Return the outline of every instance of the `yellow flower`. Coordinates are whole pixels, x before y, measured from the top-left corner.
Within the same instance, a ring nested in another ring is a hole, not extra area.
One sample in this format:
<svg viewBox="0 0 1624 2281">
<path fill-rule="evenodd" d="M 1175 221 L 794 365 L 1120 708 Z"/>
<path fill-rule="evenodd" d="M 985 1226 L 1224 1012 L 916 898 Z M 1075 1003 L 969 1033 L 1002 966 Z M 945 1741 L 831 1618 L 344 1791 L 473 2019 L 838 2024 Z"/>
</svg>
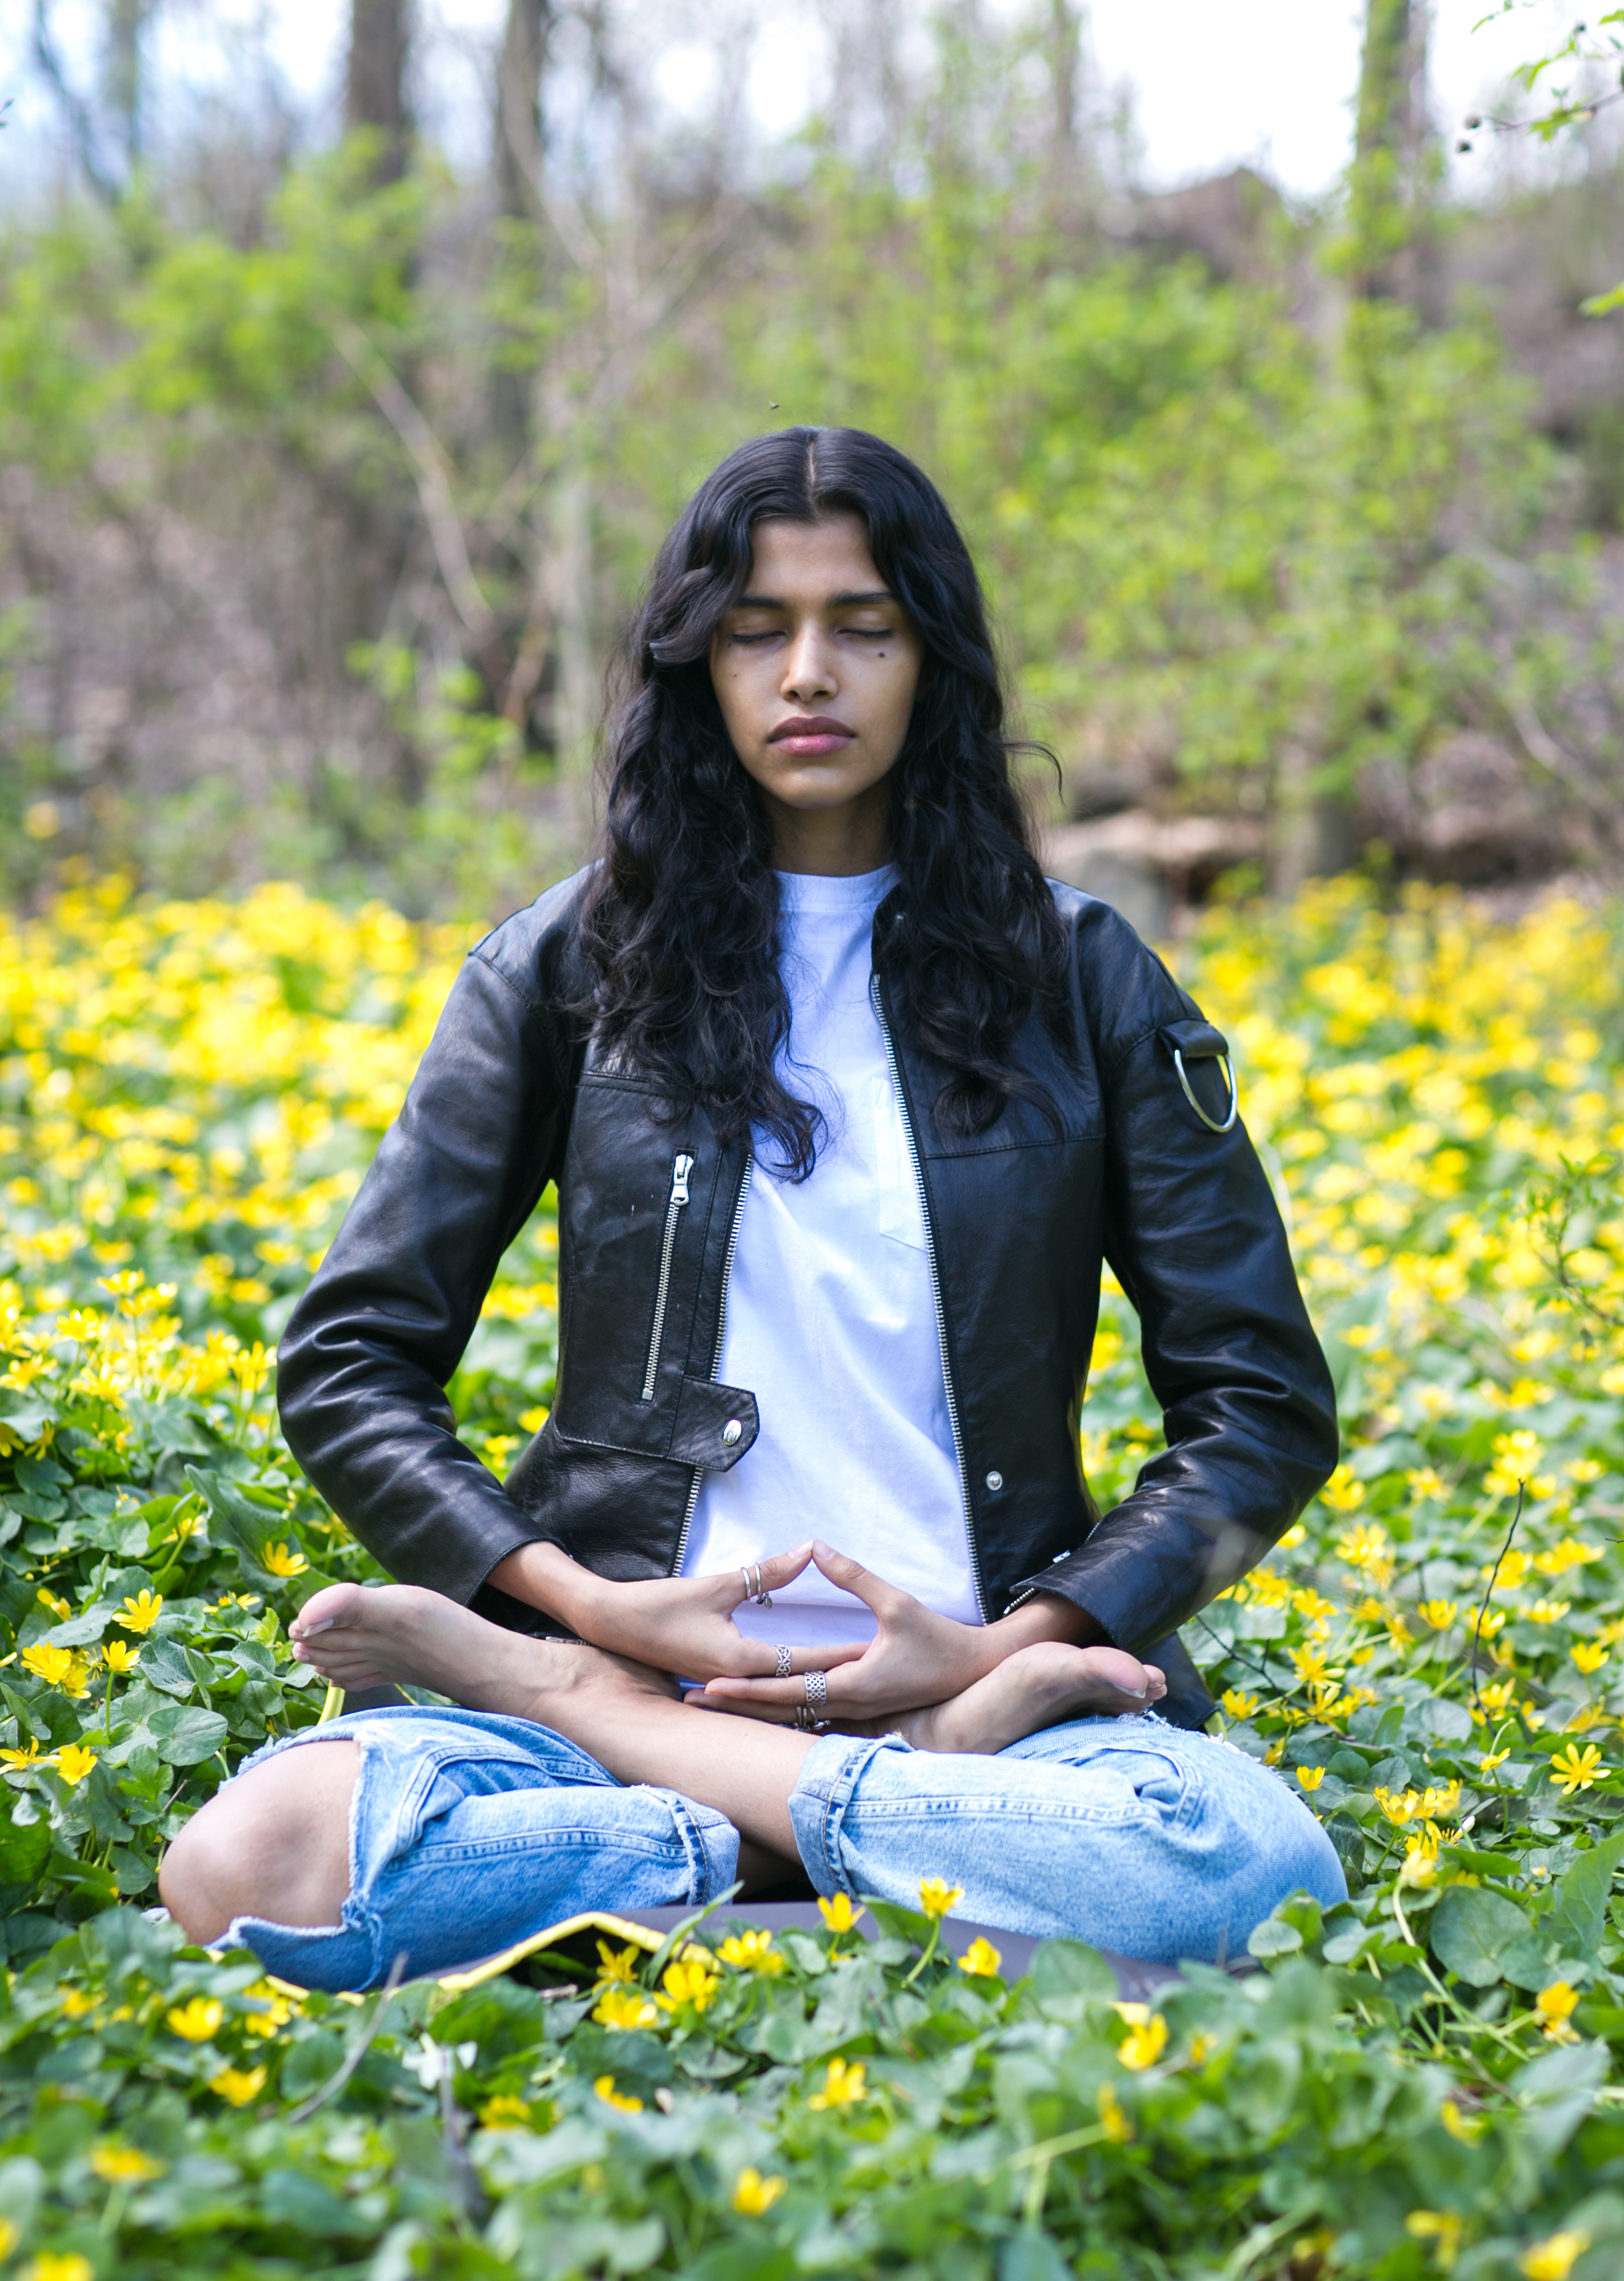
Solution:
<svg viewBox="0 0 1624 2281">
<path fill-rule="evenodd" d="M 161 1613 L 164 1604 L 162 1596 L 155 1596 L 144 1586 L 136 1597 L 125 1597 L 122 1604 L 125 1612 L 120 1620 L 127 1628 L 143 1634 L 150 1630 Z"/>
<path fill-rule="evenodd" d="M 1559 1621 L 1568 1614 L 1572 1604 L 1569 1600 L 1551 1601 L 1541 1597 L 1523 1612 L 1528 1620 L 1543 1625 L 1550 1625 Z"/>
<path fill-rule="evenodd" d="M 1535 1999 L 1534 2009 L 1540 2020 L 1545 2035 L 1550 2039 L 1565 2041 L 1576 2039 L 1569 2022 L 1580 1999 L 1577 1991 L 1566 1982 L 1559 1981 L 1541 1991 Z"/>
<path fill-rule="evenodd" d="M 24 1650 L 19 1659 L 25 1669 L 50 1685 L 59 1687 L 72 1672 L 74 1659 L 71 1651 L 59 1646 L 39 1643 Z"/>
<path fill-rule="evenodd" d="M 718 1976 L 709 1968 L 709 1957 L 691 1956 L 669 1963 L 661 1978 L 664 1992 L 654 1999 L 661 2010 L 672 2013 L 689 2005 L 697 2014 L 703 2012 L 712 2000 L 720 1983 Z"/>
<path fill-rule="evenodd" d="M 1481 1690 L 1481 1702 L 1489 1715 L 1499 1716 L 1506 1710 L 1515 1695 L 1516 1682 L 1514 1679 L 1505 1679 L 1483 1687 Z"/>
<path fill-rule="evenodd" d="M 1597 1744 L 1587 1744 L 1582 1754 L 1576 1744 L 1569 1744 L 1563 1751 L 1551 1755 L 1550 1765 L 1558 1786 L 1565 1796 L 1591 1788 L 1600 1775 L 1611 1772 L 1604 1766 L 1602 1751 Z"/>
<path fill-rule="evenodd" d="M 23 2281 L 94 2281 L 94 2269 L 89 2260 L 81 2254 L 41 2252 L 25 2269 Z"/>
<path fill-rule="evenodd" d="M 71 1744 L 62 1747 L 57 1754 L 57 1767 L 63 1780 L 72 1786 L 75 1786 L 85 1778 L 97 1762 L 98 1753 L 82 1745 Z"/>
<path fill-rule="evenodd" d="M 1481 1755 L 1478 1761 L 1480 1771 L 1486 1775 L 1495 1771 L 1511 1757 L 1510 1749 L 1503 1749 L 1495 1752 L 1486 1752 Z"/>
<path fill-rule="evenodd" d="M 1459 2142 L 1467 2144 L 1474 2143 L 1481 2136 L 1484 2119 L 1467 2117 L 1455 2099 L 1446 2098 L 1440 2104 L 1440 2118 L 1447 2132 Z"/>
<path fill-rule="evenodd" d="M 612 1984 L 607 1986 L 590 2015 L 595 2021 L 612 2030 L 641 2029 L 658 2023 L 658 2013 L 654 2005 L 640 1991 L 625 1989 Z"/>
<path fill-rule="evenodd" d="M 63 2012 L 69 2020 L 76 2020 L 85 2017 L 96 2009 L 99 1999 L 88 1991 L 70 1988 L 63 1991 L 60 2000 Z"/>
<path fill-rule="evenodd" d="M 263 1980 L 251 1985 L 243 1991 L 245 1996 L 257 1999 L 265 2008 L 244 2015 L 242 2025 L 248 2033 L 266 2037 L 274 2036 L 294 2015 L 299 2006 L 267 1981 Z"/>
<path fill-rule="evenodd" d="M 104 1660 L 108 1669 L 116 1674 L 126 1674 L 139 1665 L 142 1651 L 125 1641 L 115 1639 L 107 1643 L 103 1651 Z"/>
<path fill-rule="evenodd" d="M 1400 1883 L 1423 1889 L 1432 1884 L 1437 1876 L 1440 1835 L 1435 1826 L 1429 1824 L 1424 1833 L 1411 1837 L 1406 1844 L 1405 1857 L 1399 1872 Z"/>
<path fill-rule="evenodd" d="M 1255 1694 L 1230 1688 L 1224 1690 L 1220 1699 L 1221 1706 L 1228 1717 L 1237 1720 L 1248 1719 L 1258 1709 L 1260 1698 Z"/>
<path fill-rule="evenodd" d="M 485 2129 L 497 2129 L 512 2127 L 528 2122 L 531 2114 L 530 2105 L 521 2098 L 510 2094 L 497 2094 L 489 2099 L 479 2111 L 479 2121 Z"/>
<path fill-rule="evenodd" d="M 89 2157 L 89 2166 L 96 2176 L 109 2184 L 137 2184 L 149 2182 L 163 2175 L 166 2166 L 138 2149 L 107 2142 L 94 2149 Z"/>
<path fill-rule="evenodd" d="M 1578 2229 L 1560 2231 L 1529 2246 L 1519 2259 L 1520 2269 L 1528 2281 L 1566 2281 L 1574 2265 L 1589 2246 L 1590 2235 Z"/>
<path fill-rule="evenodd" d="M 1206 2031 L 1197 2030 L 1191 2038 L 1188 2053 L 1188 2063 L 1196 2067 L 1202 2066 L 1218 2047 L 1219 2037 Z"/>
<path fill-rule="evenodd" d="M 41 1586 L 36 1594 L 37 1600 L 56 1614 L 59 1620 L 65 1620 L 72 1613 L 71 1604 L 67 1600 L 54 1594 L 46 1587 Z"/>
<path fill-rule="evenodd" d="M 1299 1767 L 1296 1771 L 1296 1778 L 1302 1790 L 1311 1793 L 1318 1789 L 1323 1782 L 1325 1772 L 1324 1767 Z"/>
<path fill-rule="evenodd" d="M 1336 1468 L 1329 1481 L 1320 1492 L 1320 1500 L 1335 1512 L 1345 1512 L 1354 1511 L 1365 1501 L 1366 1485 L 1352 1479 L 1348 1465 L 1341 1464 Z"/>
<path fill-rule="evenodd" d="M 861 1906 L 854 1908 L 850 1897 L 843 1893 L 838 1893 L 831 1898 L 819 1897 L 817 1906 L 827 1929 L 837 1935 L 851 1930 L 866 1911 Z"/>
<path fill-rule="evenodd" d="M 284 1579 L 296 1577 L 306 1572 L 310 1565 L 305 1556 L 289 1546 L 287 1543 L 280 1541 L 267 1545 L 260 1563 L 268 1573 Z"/>
<path fill-rule="evenodd" d="M 1108 2083 L 1100 2085 L 1097 2096 L 1097 2107 L 1104 2135 L 1108 2142 L 1119 2145 L 1128 2144 L 1135 2135 L 1133 2126 L 1114 2088 Z"/>
<path fill-rule="evenodd" d="M 1414 2239 L 1432 2241 L 1438 2266 L 1446 2272 L 1453 2266 L 1460 2246 L 1465 2227 L 1459 2213 L 1419 2210 L 1411 2213 L 1406 2219 L 1406 2230 Z"/>
<path fill-rule="evenodd" d="M 1437 1631 L 1447 1629 L 1455 1620 L 1458 1612 L 1457 1602 L 1443 1598 L 1433 1598 L 1418 1604 L 1417 1612 L 1430 1628 Z"/>
<path fill-rule="evenodd" d="M 1290 1659 L 1300 1681 L 1305 1682 L 1321 1681 L 1334 1674 L 1329 1672 L 1325 1654 L 1321 1649 L 1316 1646 L 1291 1651 Z"/>
<path fill-rule="evenodd" d="M 1608 1661 L 1609 1651 L 1605 1646 L 1597 1643 L 1582 1643 L 1570 1649 L 1570 1660 L 1583 1675 L 1592 1675 Z"/>
<path fill-rule="evenodd" d="M 750 1929 L 740 1934 L 731 1936 L 721 1944 L 718 1952 L 721 1960 L 735 1968 L 754 1972 L 768 1976 L 776 1976 L 785 1970 L 785 1959 L 773 1945 L 773 1935 L 770 1930 Z"/>
<path fill-rule="evenodd" d="M 167 2023 L 173 2033 L 189 2041 L 201 2043 L 207 2041 L 216 2033 L 226 2017 L 224 2004 L 214 1999 L 195 1994 L 183 2007 L 172 2009 L 166 2014 Z"/>
<path fill-rule="evenodd" d="M 635 1979 L 643 1952 L 633 1944 L 614 1951 L 601 1938 L 596 1942 L 600 1960 L 596 1975 L 596 1983 L 630 1983 Z"/>
<path fill-rule="evenodd" d="M 623 2112 L 635 2114 L 643 2111 L 643 2102 L 635 2096 L 618 2092 L 615 2088 L 615 2077 L 607 2074 L 594 2079 L 593 2088 L 597 2098 L 610 2107 Z"/>
<path fill-rule="evenodd" d="M 978 1936 L 958 1960 L 959 1968 L 971 1976 L 989 1977 L 998 1976 L 1002 1962 L 1002 1954 L 985 1937 Z"/>
<path fill-rule="evenodd" d="M 27 1750 L 0 1749 L 0 1763 L 13 1771 L 24 1770 L 38 1763 L 40 1759 L 40 1745 L 37 1738 L 31 1737 Z"/>
<path fill-rule="evenodd" d="M 850 2064 L 837 2057 L 828 2061 L 822 2089 L 810 2096 L 807 2104 L 814 2111 L 836 2109 L 859 2103 L 866 2099 L 866 2068 L 862 2063 Z"/>
<path fill-rule="evenodd" d="M 920 1905 L 922 1911 L 928 1917 L 938 1920 L 946 1916 L 963 1895 L 963 1887 L 950 1887 L 940 1877 L 929 1877 L 920 1880 Z"/>
<path fill-rule="evenodd" d="M 763 2215 L 787 2191 L 787 2181 L 781 2175 L 765 2176 L 753 2166 L 741 2171 L 730 2198 L 733 2208 L 743 2215 Z"/>
<path fill-rule="evenodd" d="M 1166 2045 L 1168 2030 L 1165 2018 L 1142 2003 L 1120 2002 L 1112 2007 L 1130 2030 L 1118 2048 L 1117 2056 L 1122 2064 L 1136 2073 L 1153 2066 Z"/>
</svg>

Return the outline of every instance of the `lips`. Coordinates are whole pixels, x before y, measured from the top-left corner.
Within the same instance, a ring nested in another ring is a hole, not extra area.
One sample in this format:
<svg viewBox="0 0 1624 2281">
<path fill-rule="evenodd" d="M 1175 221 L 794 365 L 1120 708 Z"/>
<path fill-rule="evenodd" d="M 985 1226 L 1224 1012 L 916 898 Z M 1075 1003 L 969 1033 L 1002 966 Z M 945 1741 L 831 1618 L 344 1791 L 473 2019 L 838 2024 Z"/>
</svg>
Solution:
<svg viewBox="0 0 1624 2281">
<path fill-rule="evenodd" d="M 767 742 L 797 757 L 818 757 L 840 751 L 855 740 L 856 731 L 834 716 L 799 716 L 782 723 L 770 733 Z"/>
</svg>

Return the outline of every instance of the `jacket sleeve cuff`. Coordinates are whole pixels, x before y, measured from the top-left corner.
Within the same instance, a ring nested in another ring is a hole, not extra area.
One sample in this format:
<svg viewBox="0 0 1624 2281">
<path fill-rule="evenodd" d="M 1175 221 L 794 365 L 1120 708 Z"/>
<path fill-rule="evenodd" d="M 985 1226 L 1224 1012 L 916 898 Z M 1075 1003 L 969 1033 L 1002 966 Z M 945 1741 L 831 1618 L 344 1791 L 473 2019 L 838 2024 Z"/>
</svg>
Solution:
<svg viewBox="0 0 1624 2281">
<path fill-rule="evenodd" d="M 1227 1524 L 1218 1532 L 1162 1508 L 1148 1510 L 1129 1501 L 1109 1514 L 1081 1548 L 1026 1580 L 1017 1588 L 1017 1598 L 1036 1590 L 1058 1594 L 1092 1615 L 1112 1644 L 1136 1655 L 1174 1632 L 1266 1549 L 1265 1540 L 1247 1535 L 1243 1546 L 1228 1543 L 1238 1533 Z"/>
</svg>

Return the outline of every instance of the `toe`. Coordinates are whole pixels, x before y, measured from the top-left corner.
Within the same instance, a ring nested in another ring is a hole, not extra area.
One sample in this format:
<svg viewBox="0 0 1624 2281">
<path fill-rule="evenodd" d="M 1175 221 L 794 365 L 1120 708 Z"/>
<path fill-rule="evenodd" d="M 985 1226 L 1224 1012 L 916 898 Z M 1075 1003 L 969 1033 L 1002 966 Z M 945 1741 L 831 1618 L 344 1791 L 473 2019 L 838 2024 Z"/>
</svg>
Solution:
<svg viewBox="0 0 1624 2281">
<path fill-rule="evenodd" d="M 365 1598 L 359 1587 L 346 1583 L 325 1587 L 306 1602 L 289 1628 L 294 1640 L 306 1640 L 331 1628 L 353 1625 L 359 1620 Z"/>
</svg>

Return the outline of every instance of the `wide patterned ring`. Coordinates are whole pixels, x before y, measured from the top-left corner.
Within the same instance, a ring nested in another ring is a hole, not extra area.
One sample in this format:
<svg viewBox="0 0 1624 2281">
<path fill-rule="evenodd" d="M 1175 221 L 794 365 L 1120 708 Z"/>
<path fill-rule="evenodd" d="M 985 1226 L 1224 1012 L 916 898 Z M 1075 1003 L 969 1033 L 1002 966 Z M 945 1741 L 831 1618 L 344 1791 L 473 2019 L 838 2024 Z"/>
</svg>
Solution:
<svg viewBox="0 0 1624 2281">
<path fill-rule="evenodd" d="M 807 1703 L 820 1712 L 827 1705 L 827 1675 L 819 1669 L 804 1674 L 804 1686 Z"/>
<path fill-rule="evenodd" d="M 792 1669 L 793 1651 L 789 1646 L 781 1644 L 776 1647 L 776 1677 L 781 1679 L 791 1675 Z"/>
</svg>

